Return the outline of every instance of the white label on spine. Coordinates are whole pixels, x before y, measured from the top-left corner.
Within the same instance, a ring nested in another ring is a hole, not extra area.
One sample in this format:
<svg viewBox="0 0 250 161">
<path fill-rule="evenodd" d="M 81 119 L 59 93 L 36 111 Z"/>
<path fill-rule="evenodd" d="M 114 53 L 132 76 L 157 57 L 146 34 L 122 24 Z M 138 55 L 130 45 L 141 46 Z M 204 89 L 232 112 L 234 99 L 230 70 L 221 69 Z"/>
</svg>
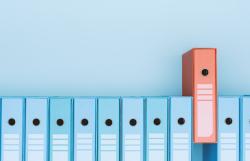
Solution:
<svg viewBox="0 0 250 161">
<path fill-rule="evenodd" d="M 197 128 L 198 132 L 198 137 L 209 137 L 212 135 L 213 131 L 214 122 L 213 117 L 213 85 L 211 84 L 197 84 L 196 94 L 197 98 L 197 121 L 196 119 L 198 126 Z"/>
<path fill-rule="evenodd" d="M 221 148 L 220 153 L 221 151 L 220 157 L 221 155 L 221 160 L 233 161 L 237 161 L 236 142 L 237 142 L 236 139 L 236 134 L 234 133 L 222 133 L 220 136 L 221 147 L 219 148 Z"/>
<path fill-rule="evenodd" d="M 245 136 L 245 161 L 246 161 L 250 160 L 250 133 L 246 133 Z"/>
<path fill-rule="evenodd" d="M 213 105 L 212 101 L 198 101 L 197 106 L 197 112 L 198 116 L 197 120 L 198 128 L 198 137 L 207 137 L 211 136 L 213 128 Z"/>
<path fill-rule="evenodd" d="M 47 149 L 44 149 L 44 135 L 40 134 L 29 134 L 28 137 L 28 141 L 27 148 L 28 152 L 27 161 L 44 161 L 44 151 Z"/>
<path fill-rule="evenodd" d="M 166 151 L 165 150 L 164 141 L 165 143 L 165 138 L 163 133 L 150 133 L 149 136 L 148 140 L 149 144 L 148 143 L 149 157 L 149 161 L 155 161 L 155 159 L 156 157 L 158 161 L 164 161 Z"/>
<path fill-rule="evenodd" d="M 173 136 L 173 161 L 189 161 L 190 150 L 189 145 L 189 135 L 186 133 L 174 133 Z"/>
<path fill-rule="evenodd" d="M 116 139 L 117 139 L 115 134 L 102 134 L 101 137 L 101 142 L 100 153 L 101 151 L 100 157 L 100 161 L 116 161 L 117 156 L 116 158 L 117 148 Z"/>
<path fill-rule="evenodd" d="M 93 137 L 91 133 L 87 134 L 79 134 L 81 133 L 77 134 L 76 143 L 77 141 L 76 150 L 76 161 L 93 161 L 93 152 L 92 148 L 93 150 L 92 139 Z"/>
<path fill-rule="evenodd" d="M 68 143 L 69 141 L 68 135 L 64 134 L 56 134 L 51 137 L 53 137 L 52 144 L 52 152 L 53 152 L 52 156 L 52 160 L 55 161 L 68 161 L 69 153 Z"/>
<path fill-rule="evenodd" d="M 2 153 L 3 157 L 3 161 L 20 161 L 21 150 L 23 149 L 20 149 L 20 138 L 18 134 L 4 134 L 3 139 L 4 137 L 3 142 L 3 155 Z"/>
<path fill-rule="evenodd" d="M 129 134 L 125 135 L 124 145 L 125 147 L 125 151 L 124 158 L 125 156 L 125 161 L 141 161 L 141 144 L 140 135 L 134 134 Z"/>
</svg>

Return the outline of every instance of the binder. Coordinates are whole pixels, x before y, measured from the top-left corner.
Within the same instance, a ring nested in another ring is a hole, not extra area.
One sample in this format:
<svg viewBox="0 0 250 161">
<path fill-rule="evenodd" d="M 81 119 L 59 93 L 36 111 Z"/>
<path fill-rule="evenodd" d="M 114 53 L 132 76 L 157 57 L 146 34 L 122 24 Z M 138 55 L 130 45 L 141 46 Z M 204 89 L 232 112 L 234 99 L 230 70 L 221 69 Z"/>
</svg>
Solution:
<svg viewBox="0 0 250 161">
<path fill-rule="evenodd" d="M 119 161 L 119 135 L 120 137 L 119 128 L 119 123 L 120 119 L 119 115 L 119 98 L 102 98 L 98 99 L 98 160 L 101 161 Z"/>
<path fill-rule="evenodd" d="M 69 161 L 73 160 L 73 155 L 72 157 L 73 151 L 73 147 L 72 143 L 73 141 L 72 130 L 73 132 L 72 125 L 73 120 L 72 117 L 73 112 L 72 107 L 72 103 L 71 99 L 67 98 L 53 98 L 51 99 L 50 100 L 50 161 Z"/>
<path fill-rule="evenodd" d="M 1 161 L 22 161 L 23 157 L 24 157 L 23 152 L 24 146 L 23 142 L 24 130 L 22 129 L 25 129 L 24 122 L 25 120 L 24 115 L 25 109 L 24 104 L 24 100 L 21 98 L 4 98 L 2 99 L 1 108 L 1 138 Z"/>
<path fill-rule="evenodd" d="M 192 142 L 192 99 L 189 97 L 171 97 L 170 100 L 170 152 L 170 161 L 192 161 L 192 148 L 191 150 Z"/>
<path fill-rule="evenodd" d="M 241 98 L 240 105 L 241 103 L 240 110 L 240 161 L 249 161 L 250 159 L 250 98 L 249 96 L 245 96 Z"/>
<path fill-rule="evenodd" d="M 206 161 L 210 161 L 212 160 L 217 161 L 239 161 L 239 98 L 237 97 L 219 97 L 218 102 L 218 143 L 216 144 L 209 144 L 204 146 L 204 160 Z"/>
<path fill-rule="evenodd" d="M 74 160 L 77 161 L 95 161 L 96 151 L 96 122 L 96 100 L 93 98 L 78 98 L 74 99 L 74 139 L 75 137 L 74 146 Z"/>
<path fill-rule="evenodd" d="M 49 121 L 48 116 L 49 116 L 48 109 L 48 100 L 45 98 L 27 98 L 26 101 L 26 140 L 25 155 L 26 161 L 47 161 L 48 157 L 48 130 L 49 124 L 48 126 Z"/>
<path fill-rule="evenodd" d="M 144 145 L 143 140 L 144 142 L 143 130 L 144 132 L 143 113 L 144 109 L 143 98 L 128 97 L 122 99 L 122 150 L 122 161 L 143 161 L 144 159 Z"/>
<path fill-rule="evenodd" d="M 149 161 L 155 161 L 156 157 L 158 161 L 167 161 L 168 155 L 168 148 L 167 150 L 168 144 L 167 140 L 168 136 L 168 99 L 163 97 L 154 97 L 156 98 L 150 97 L 152 98 L 147 98 L 146 103 L 146 118 L 146 148 L 146 160 Z"/>
<path fill-rule="evenodd" d="M 217 141 L 217 107 L 217 77 L 216 54 L 216 49 L 212 48 L 194 48 L 183 55 L 182 64 L 182 84 L 183 88 L 182 90 L 183 96 L 193 96 L 193 127 L 193 138 L 195 143 L 216 143 Z"/>
</svg>

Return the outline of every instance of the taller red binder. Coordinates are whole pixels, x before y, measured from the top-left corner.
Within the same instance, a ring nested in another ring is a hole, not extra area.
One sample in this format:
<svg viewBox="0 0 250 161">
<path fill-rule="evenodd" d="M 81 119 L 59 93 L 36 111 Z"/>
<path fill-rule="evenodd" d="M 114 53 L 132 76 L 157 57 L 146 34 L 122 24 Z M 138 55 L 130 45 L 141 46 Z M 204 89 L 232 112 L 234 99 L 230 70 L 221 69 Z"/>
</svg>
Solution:
<svg viewBox="0 0 250 161">
<path fill-rule="evenodd" d="M 217 122 L 216 124 L 217 118 L 217 76 L 216 53 L 216 48 L 194 48 L 183 55 L 182 64 L 182 92 L 183 96 L 193 96 L 193 137 L 195 143 L 217 143 Z"/>
</svg>

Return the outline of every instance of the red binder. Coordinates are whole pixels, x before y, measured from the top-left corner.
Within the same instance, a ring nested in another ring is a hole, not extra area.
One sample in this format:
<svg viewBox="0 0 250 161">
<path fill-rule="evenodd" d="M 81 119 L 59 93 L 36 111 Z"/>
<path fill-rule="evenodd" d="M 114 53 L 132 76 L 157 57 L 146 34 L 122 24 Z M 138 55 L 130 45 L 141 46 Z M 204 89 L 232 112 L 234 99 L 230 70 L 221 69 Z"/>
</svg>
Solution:
<svg viewBox="0 0 250 161">
<path fill-rule="evenodd" d="M 193 137 L 195 143 L 217 143 L 217 77 L 216 54 L 216 48 L 194 48 L 183 55 L 182 64 L 182 92 L 183 96 L 193 96 Z"/>
</svg>

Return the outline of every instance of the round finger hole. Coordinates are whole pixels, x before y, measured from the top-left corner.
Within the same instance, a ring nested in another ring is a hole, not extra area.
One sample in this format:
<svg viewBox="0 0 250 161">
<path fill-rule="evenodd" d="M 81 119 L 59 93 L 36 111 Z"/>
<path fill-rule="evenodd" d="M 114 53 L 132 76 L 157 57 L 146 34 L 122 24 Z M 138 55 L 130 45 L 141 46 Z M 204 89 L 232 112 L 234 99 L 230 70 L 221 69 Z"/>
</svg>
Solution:
<svg viewBox="0 0 250 161">
<path fill-rule="evenodd" d="M 8 122 L 10 126 L 14 126 L 16 122 L 14 118 L 10 118 L 8 121 Z"/>
<path fill-rule="evenodd" d="M 34 126 L 38 126 L 40 124 L 40 120 L 36 118 L 34 119 L 33 120 L 33 124 Z"/>
<path fill-rule="evenodd" d="M 160 125 L 161 121 L 159 118 L 155 118 L 154 120 L 154 124 L 157 126 Z"/>
<path fill-rule="evenodd" d="M 233 121 L 232 118 L 227 118 L 226 117 L 225 122 L 227 125 L 231 125 Z"/>
<path fill-rule="evenodd" d="M 105 122 L 105 123 L 107 126 L 111 126 L 112 124 L 112 120 L 111 119 L 107 119 Z"/>
<path fill-rule="evenodd" d="M 183 118 L 179 118 L 178 120 L 178 124 L 181 125 L 185 124 L 185 119 Z"/>
<path fill-rule="evenodd" d="M 88 124 L 88 119 L 85 118 L 81 120 L 82 127 L 83 126 L 87 126 Z"/>
<path fill-rule="evenodd" d="M 203 68 L 202 73 L 203 76 L 207 76 L 209 73 L 208 69 L 204 69 Z"/>
<path fill-rule="evenodd" d="M 58 119 L 57 122 L 58 127 L 59 126 L 63 126 L 64 122 L 63 119 Z"/>
<path fill-rule="evenodd" d="M 129 122 L 129 123 L 131 126 L 135 126 L 137 123 L 136 119 L 131 119 Z"/>
</svg>

